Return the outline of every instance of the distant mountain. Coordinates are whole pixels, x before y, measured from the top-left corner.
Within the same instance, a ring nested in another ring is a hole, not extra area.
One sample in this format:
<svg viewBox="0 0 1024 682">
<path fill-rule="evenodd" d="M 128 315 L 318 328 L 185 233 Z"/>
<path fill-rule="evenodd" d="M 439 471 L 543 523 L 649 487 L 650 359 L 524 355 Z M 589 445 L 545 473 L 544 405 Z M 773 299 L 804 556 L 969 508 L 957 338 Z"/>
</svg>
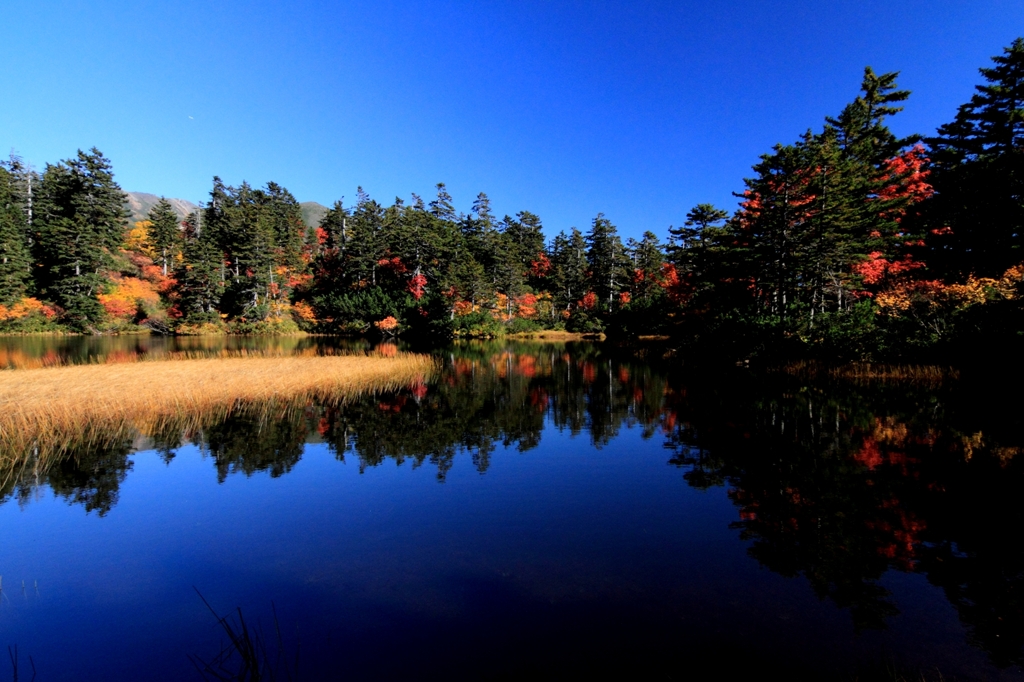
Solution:
<svg viewBox="0 0 1024 682">
<path fill-rule="evenodd" d="M 326 207 L 316 202 L 301 202 L 300 204 L 303 219 L 306 225 L 311 228 L 319 227 L 322 219 L 329 209 Z"/>
<path fill-rule="evenodd" d="M 148 219 L 148 213 L 159 200 L 159 196 L 153 194 L 138 192 L 127 192 L 128 199 L 125 205 L 131 214 L 130 219 L 132 223 Z M 183 220 L 191 213 L 196 210 L 196 205 L 186 200 L 170 198 L 168 200 L 178 217 Z"/>
<path fill-rule="evenodd" d="M 148 219 L 148 213 L 159 200 L 159 196 L 153 194 L 141 192 L 127 192 L 128 199 L 125 205 L 130 213 L 130 219 L 132 223 Z M 306 225 L 311 228 L 319 226 L 321 220 L 328 210 L 328 208 L 316 202 L 301 202 L 300 206 L 303 219 Z M 179 219 L 184 220 L 188 215 L 196 210 L 196 204 L 182 199 L 167 198 Z"/>
</svg>

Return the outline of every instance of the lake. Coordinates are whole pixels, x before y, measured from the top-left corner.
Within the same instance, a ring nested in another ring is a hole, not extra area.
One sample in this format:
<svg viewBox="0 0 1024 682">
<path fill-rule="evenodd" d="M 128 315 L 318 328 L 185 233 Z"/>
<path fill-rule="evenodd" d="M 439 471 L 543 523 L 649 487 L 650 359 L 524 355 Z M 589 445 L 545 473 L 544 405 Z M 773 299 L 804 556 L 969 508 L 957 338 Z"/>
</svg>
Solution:
<svg viewBox="0 0 1024 682">
<path fill-rule="evenodd" d="M 1021 399 L 968 377 L 928 382 L 858 383 L 738 369 L 709 373 L 690 363 L 591 343 L 465 342 L 434 350 L 442 369 L 436 377 L 394 393 L 262 414 L 235 413 L 197 430 L 87 444 L 47 468 L 30 456 L 2 475 L 0 645 L 17 645 L 23 680 L 31 658 L 40 680 L 202 680 L 194 664 L 215 659 L 226 639 L 207 603 L 220 615 L 242 614 L 247 627 L 263 632 L 272 661 L 298 662 L 299 679 L 507 679 L 587 676 L 622 668 L 633 678 L 684 679 L 701 670 L 727 676 L 786 672 L 792 679 L 886 679 L 885 665 L 964 679 L 1020 679 L 1024 650 L 1024 549 L 1021 538 L 1024 477 Z M 0 366 L 118 360 L 125 356 L 267 348 L 284 353 L 327 347 L 366 348 L 368 343 L 315 339 L 167 339 L 142 337 L 1 339 Z"/>
</svg>

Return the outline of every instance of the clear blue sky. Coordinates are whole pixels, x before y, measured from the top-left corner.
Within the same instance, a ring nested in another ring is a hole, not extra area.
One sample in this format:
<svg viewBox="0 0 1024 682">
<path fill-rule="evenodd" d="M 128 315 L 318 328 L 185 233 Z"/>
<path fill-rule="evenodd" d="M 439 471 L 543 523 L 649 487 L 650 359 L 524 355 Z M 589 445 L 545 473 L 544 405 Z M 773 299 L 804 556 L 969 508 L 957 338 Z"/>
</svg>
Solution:
<svg viewBox="0 0 1024 682">
<path fill-rule="evenodd" d="M 0 150 L 14 149 L 39 167 L 95 145 L 111 158 L 122 188 L 196 200 L 205 198 L 215 173 L 229 183 L 278 181 L 303 200 L 352 202 L 358 184 L 383 203 L 416 192 L 429 198 L 437 181 L 446 181 L 459 209 L 467 211 L 476 193 L 486 190 L 499 214 L 528 209 L 542 216 L 548 236 L 573 225 L 586 228 L 596 212 L 605 212 L 627 237 L 651 228 L 660 236 L 695 203 L 709 201 L 730 209 L 750 167 L 773 143 L 791 141 L 856 96 L 864 65 L 903 72 L 899 84 L 914 91 L 905 111 L 893 121 L 897 133 L 931 132 L 969 98 L 981 67 L 1024 30 L 1024 1 L 718 2 L 442 2 L 374 1 L 209 2 L 5 0 L 0 7 Z"/>
</svg>

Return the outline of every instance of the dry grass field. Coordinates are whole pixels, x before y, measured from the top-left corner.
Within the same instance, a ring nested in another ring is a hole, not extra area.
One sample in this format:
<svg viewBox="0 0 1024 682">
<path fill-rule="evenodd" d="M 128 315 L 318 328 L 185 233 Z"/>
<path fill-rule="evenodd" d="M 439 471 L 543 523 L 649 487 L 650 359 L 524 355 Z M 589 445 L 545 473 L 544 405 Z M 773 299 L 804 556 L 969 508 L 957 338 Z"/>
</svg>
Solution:
<svg viewBox="0 0 1024 682">
<path fill-rule="evenodd" d="M 76 444 L 109 440 L 113 436 L 150 433 L 173 425 L 186 429 L 189 423 L 200 424 L 207 418 L 256 405 L 280 405 L 315 399 L 338 403 L 353 395 L 395 389 L 429 377 L 436 368 L 429 356 L 399 353 L 389 358 L 381 355 L 275 356 L 237 354 L 218 358 L 192 358 L 68 366 L 0 371 L 0 467 L 20 459 L 29 451 L 44 456 L 58 455 Z"/>
</svg>

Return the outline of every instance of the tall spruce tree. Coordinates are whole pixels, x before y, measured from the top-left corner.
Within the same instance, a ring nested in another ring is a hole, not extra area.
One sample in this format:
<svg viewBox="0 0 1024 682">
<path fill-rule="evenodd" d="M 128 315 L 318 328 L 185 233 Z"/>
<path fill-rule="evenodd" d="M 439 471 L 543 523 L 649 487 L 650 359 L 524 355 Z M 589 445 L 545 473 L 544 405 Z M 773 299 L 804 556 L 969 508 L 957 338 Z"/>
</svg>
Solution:
<svg viewBox="0 0 1024 682">
<path fill-rule="evenodd" d="M 604 307 L 608 310 L 612 310 L 615 304 L 615 297 L 628 287 L 630 281 L 629 270 L 629 260 L 615 226 L 600 212 L 594 219 L 586 239 L 588 247 L 587 257 L 593 289 Z"/>
<path fill-rule="evenodd" d="M 115 181 L 110 162 L 94 147 L 88 152 L 79 151 L 75 158 L 46 166 L 40 188 L 36 221 L 38 226 L 37 260 L 42 266 L 40 275 L 45 294 L 62 308 L 64 321 L 72 328 L 82 330 L 94 329 L 104 316 L 104 310 L 97 298 L 107 283 L 113 252 L 122 246 L 125 236 L 127 217 L 124 194 Z"/>
<path fill-rule="evenodd" d="M 658 282 L 665 257 L 658 239 L 653 232 L 645 231 L 640 241 L 630 239 L 627 250 L 633 273 L 631 291 L 632 300 L 647 303 L 661 295 L 663 291 Z"/>
<path fill-rule="evenodd" d="M 201 206 L 186 218 L 182 235 L 182 258 L 175 269 L 175 306 L 184 320 L 191 323 L 215 322 L 219 319 L 218 313 L 223 283 L 221 272 L 223 265 L 222 251 L 217 243 L 216 233 L 205 228 L 202 222 L 203 215 L 210 215 Z"/>
<path fill-rule="evenodd" d="M 31 269 L 31 256 L 29 250 L 28 225 L 25 212 L 22 207 L 24 202 L 20 194 L 16 175 L 0 163 L 0 305 L 9 305 L 18 301 L 26 295 L 30 281 Z"/>
<path fill-rule="evenodd" d="M 932 260 L 950 278 L 961 278 L 970 273 L 997 278 L 1007 268 L 1024 260 L 1024 38 L 1017 38 L 999 55 L 992 58 L 993 65 L 979 70 L 985 82 L 977 87 L 972 99 L 960 107 L 953 121 L 940 127 L 935 137 L 928 140 L 933 166 L 931 181 L 938 192 L 930 202 L 928 217 L 935 234 L 932 238 Z"/>
<path fill-rule="evenodd" d="M 693 273 L 695 277 L 702 278 L 705 274 L 709 245 L 713 238 L 713 231 L 720 228 L 722 223 L 728 218 L 729 213 L 708 203 L 701 203 L 692 208 L 686 215 L 683 227 L 669 227 L 669 245 L 665 248 L 669 259 L 682 273 Z"/>
<path fill-rule="evenodd" d="M 149 228 L 149 236 L 164 274 L 166 277 L 172 268 L 175 258 L 180 252 L 182 237 L 179 219 L 172 206 L 165 198 L 161 197 L 148 214 L 148 219 L 151 224 Z"/>
<path fill-rule="evenodd" d="M 588 278 L 587 245 L 585 237 L 577 228 L 573 227 L 568 235 L 561 231 L 554 239 L 551 248 L 551 270 L 550 281 L 552 282 L 555 305 L 567 315 L 586 293 L 589 285 Z"/>
</svg>

